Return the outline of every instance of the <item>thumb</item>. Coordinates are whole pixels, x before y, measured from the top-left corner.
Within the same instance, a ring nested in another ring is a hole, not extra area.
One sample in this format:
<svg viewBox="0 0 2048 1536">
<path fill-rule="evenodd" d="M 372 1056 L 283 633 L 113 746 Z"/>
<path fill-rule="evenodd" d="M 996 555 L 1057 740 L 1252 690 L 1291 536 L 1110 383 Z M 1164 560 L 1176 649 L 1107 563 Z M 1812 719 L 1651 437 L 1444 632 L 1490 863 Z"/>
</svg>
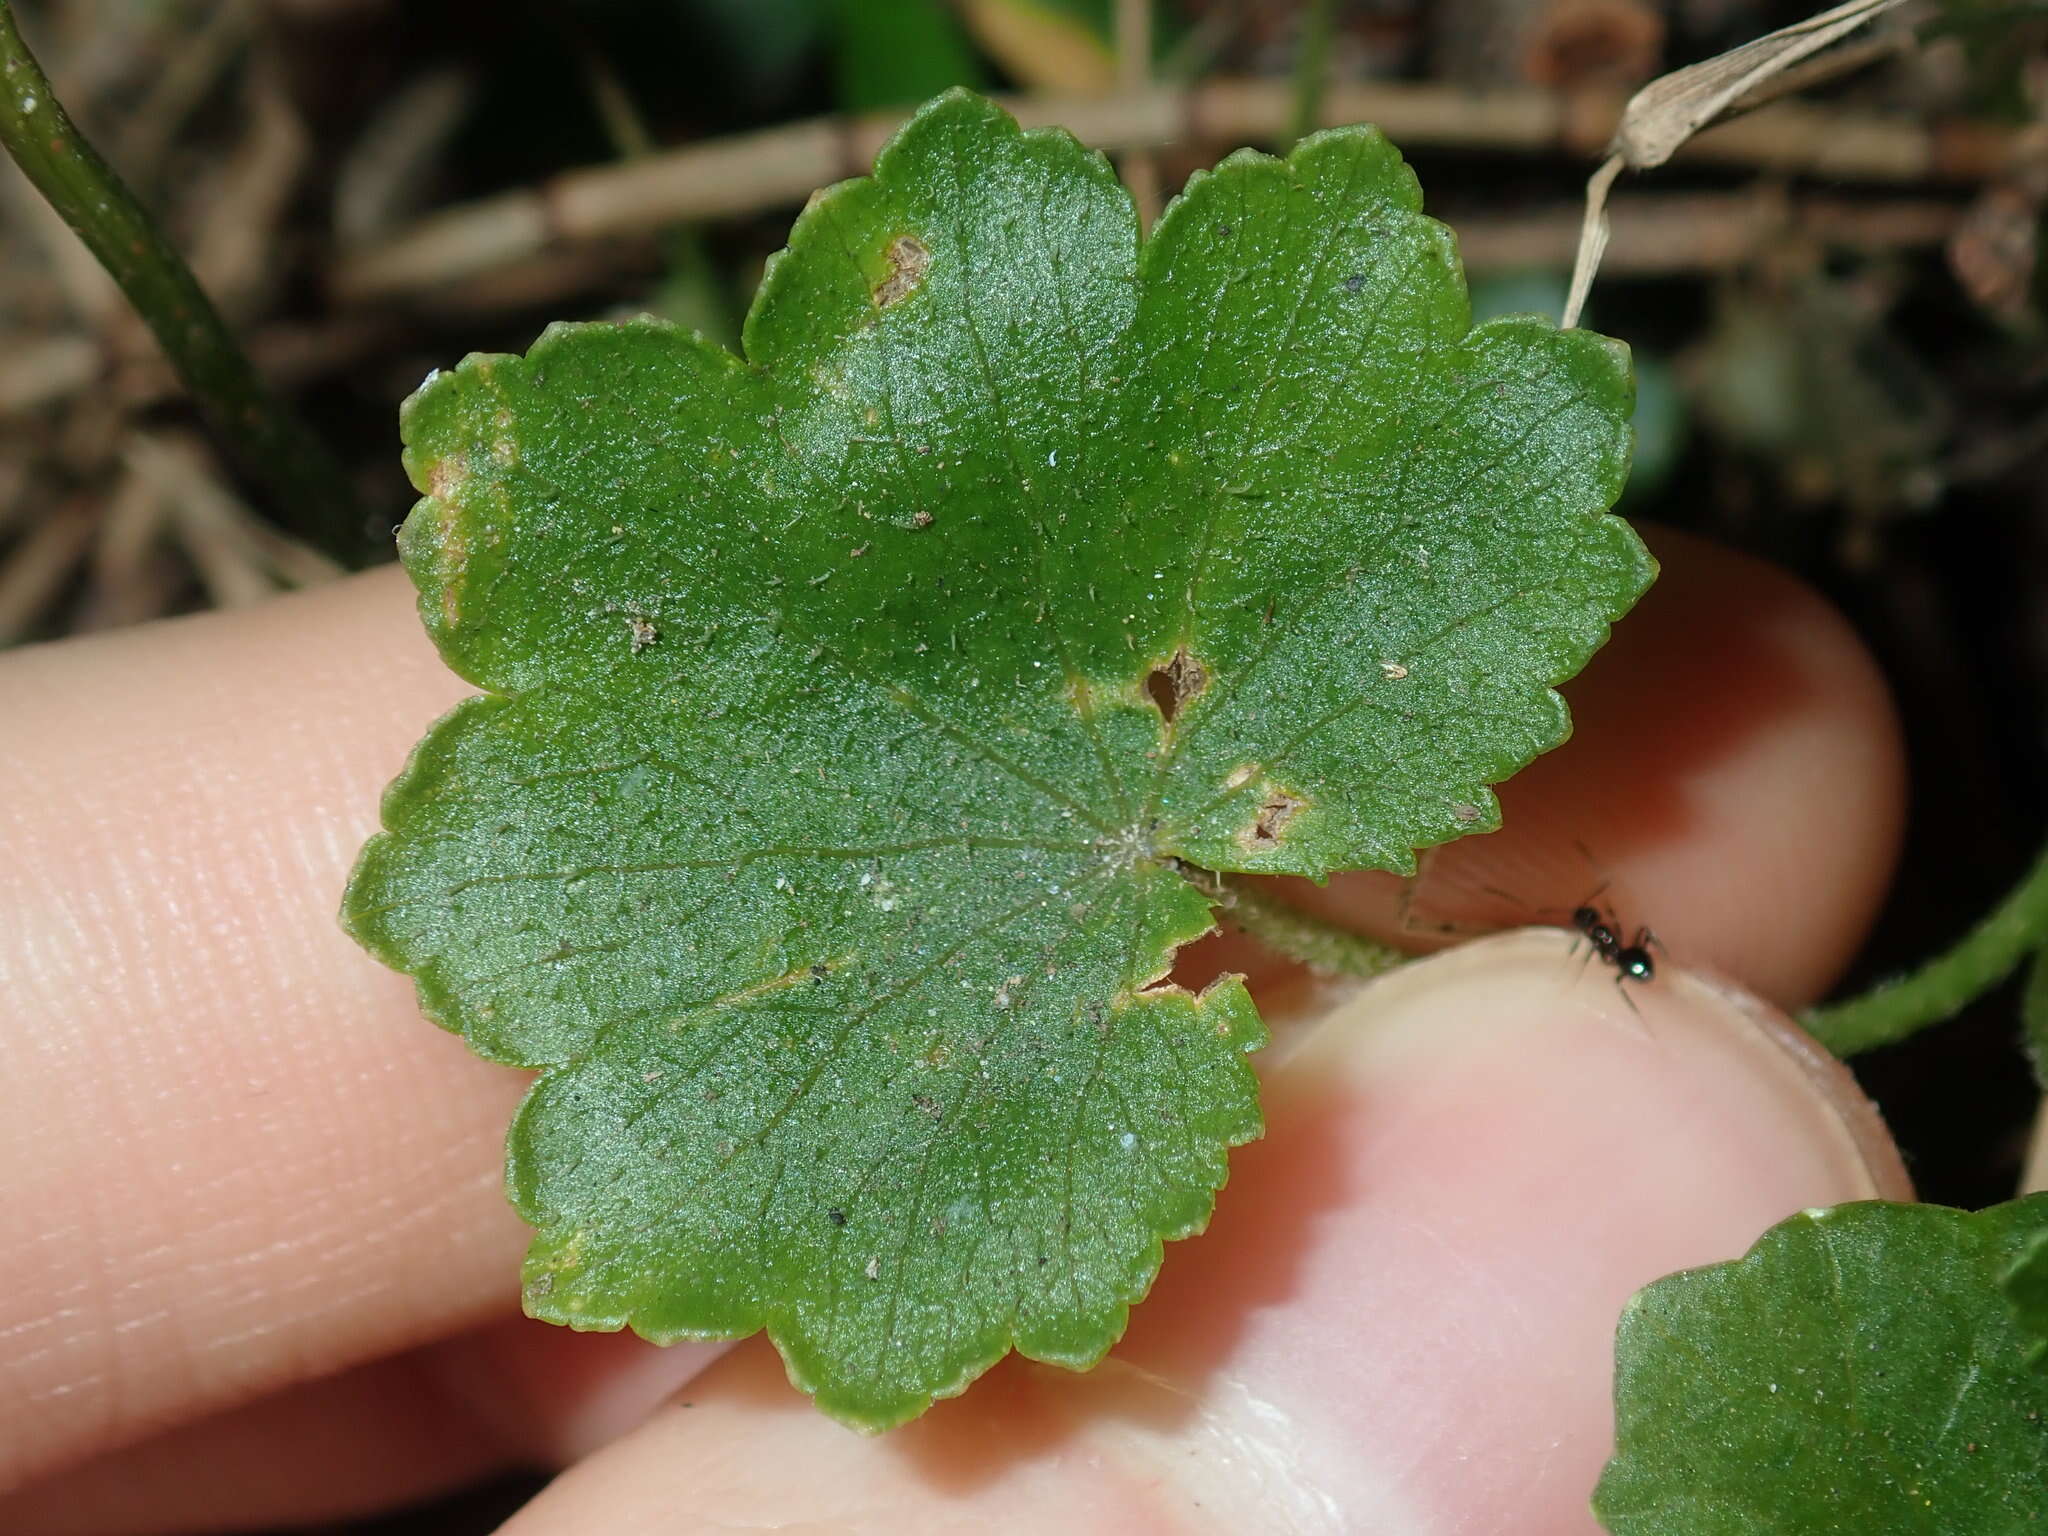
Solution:
<svg viewBox="0 0 2048 1536">
<path fill-rule="evenodd" d="M 688 1531 L 729 1524 L 862 1531 L 1001 1529 L 1292 1531 L 1594 1530 L 1586 1501 L 1611 1444 L 1612 1328 L 1628 1295 L 1661 1273 L 1739 1255 L 1767 1225 L 1803 1206 L 1909 1192 L 1896 1151 L 1846 1073 L 1768 1007 L 1713 981 L 1668 969 L 1624 1000 L 1605 967 L 1583 967 L 1560 932 L 1524 929 L 1404 968 L 1298 1023 L 1280 1022 L 1264 1058 L 1270 1135 L 1237 1153 L 1210 1232 L 1169 1249 L 1159 1285 L 1107 1362 L 1085 1377 L 1013 1360 L 909 1429 L 867 1440 L 824 1420 L 786 1385 L 773 1354 L 757 1341 L 726 1357 L 663 1414 L 566 1474 L 508 1529 L 524 1536 L 587 1530 Z"/>
</svg>

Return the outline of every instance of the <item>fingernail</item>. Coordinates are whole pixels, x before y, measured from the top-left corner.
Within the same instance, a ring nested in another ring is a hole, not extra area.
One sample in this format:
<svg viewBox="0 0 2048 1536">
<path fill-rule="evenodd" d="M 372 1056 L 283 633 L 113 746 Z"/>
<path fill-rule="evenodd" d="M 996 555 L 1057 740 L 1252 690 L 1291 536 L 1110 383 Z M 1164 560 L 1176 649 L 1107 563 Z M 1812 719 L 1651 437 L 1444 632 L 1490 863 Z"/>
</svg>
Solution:
<svg viewBox="0 0 2048 1536">
<path fill-rule="evenodd" d="M 1261 1057 L 1270 1100 L 1312 1090 L 1335 1075 L 1374 1083 L 1378 1099 L 1404 1071 L 1442 1072 L 1449 1057 L 1469 1057 L 1490 1071 L 1520 1071 L 1549 1091 L 1559 1062 L 1583 1076 L 1575 1092 L 1664 1104 L 1674 1075 L 1689 1089 L 1678 1097 L 1737 1149 L 1746 1137 L 1767 1148 L 1788 1132 L 1796 1138 L 1807 1173 L 1845 1198 L 1912 1199 L 1911 1181 L 1877 1110 L 1845 1067 L 1779 1010 L 1727 980 L 1665 962 L 1650 982 L 1625 981 L 1560 929 L 1529 928 L 1493 936 L 1405 966 L 1306 1017 L 1282 1012 L 1273 1021 L 1275 1042 Z M 1659 1122 L 1641 1125 L 1644 1136 L 1658 1135 Z"/>
</svg>

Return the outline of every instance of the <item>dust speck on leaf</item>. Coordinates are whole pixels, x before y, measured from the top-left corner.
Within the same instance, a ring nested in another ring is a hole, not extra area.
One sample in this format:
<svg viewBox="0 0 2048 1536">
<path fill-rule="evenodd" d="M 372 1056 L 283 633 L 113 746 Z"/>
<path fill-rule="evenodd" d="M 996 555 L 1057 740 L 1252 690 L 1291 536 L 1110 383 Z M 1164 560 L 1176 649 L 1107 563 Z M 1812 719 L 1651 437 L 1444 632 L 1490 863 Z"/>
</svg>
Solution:
<svg viewBox="0 0 2048 1536">
<path fill-rule="evenodd" d="M 891 272 L 873 291 L 873 300 L 878 308 L 887 308 L 913 293 L 921 284 L 929 268 L 931 259 L 929 249 L 912 235 L 902 235 L 893 239 L 886 250 Z"/>
</svg>

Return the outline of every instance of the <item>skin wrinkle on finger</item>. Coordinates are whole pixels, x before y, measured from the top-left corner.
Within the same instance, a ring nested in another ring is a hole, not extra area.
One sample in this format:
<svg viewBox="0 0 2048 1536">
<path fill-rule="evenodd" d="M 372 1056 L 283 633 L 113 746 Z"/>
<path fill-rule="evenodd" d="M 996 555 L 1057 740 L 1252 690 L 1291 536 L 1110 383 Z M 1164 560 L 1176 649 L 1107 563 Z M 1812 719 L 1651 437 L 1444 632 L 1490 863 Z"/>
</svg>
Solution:
<svg viewBox="0 0 2048 1536">
<path fill-rule="evenodd" d="M 786 1385 L 771 1353 L 751 1342 L 708 1370 L 673 1409 L 566 1474 L 508 1528 L 508 1536 L 569 1532 L 676 1533 L 733 1525 L 862 1533 L 978 1530 L 1376 1532 L 1388 1536 L 1563 1536 L 1594 1531 L 1585 1503 L 1611 1439 L 1611 1331 L 1628 1295 L 1662 1272 L 1737 1255 L 1771 1222 L 1803 1206 L 1907 1191 L 1889 1143 L 1871 1143 L 1848 1075 L 1796 1048 L 1761 1004 L 1675 970 L 1622 1002 L 1607 973 L 1580 968 L 1563 934 L 1535 930 L 1490 939 L 1381 978 L 1312 1023 L 1284 1027 L 1266 1057 L 1270 1136 L 1239 1151 L 1209 1233 L 1170 1249 L 1159 1282 L 1105 1368 L 1084 1376 L 1012 1360 L 911 1427 L 870 1442 L 823 1420 Z"/>
<path fill-rule="evenodd" d="M 0 1415 L 0 1487 L 204 1411 L 448 1331 L 511 1303 L 523 1231 L 502 1197 L 502 1129 L 523 1084 L 420 1023 L 408 983 L 378 969 L 339 932 L 333 912 L 347 867 L 373 822 L 377 793 L 424 724 L 464 692 L 416 635 L 401 583 L 385 576 L 236 616 L 214 616 L 14 655 L 0 672 L 0 717 L 29 722 L 0 757 L 0 897 L 13 917 L 0 947 L 19 1071 L 0 1080 L 0 1158 L 19 1172 L 6 1197 L 17 1240 L 0 1251 Z M 374 686 L 348 671 L 374 665 Z"/>
</svg>

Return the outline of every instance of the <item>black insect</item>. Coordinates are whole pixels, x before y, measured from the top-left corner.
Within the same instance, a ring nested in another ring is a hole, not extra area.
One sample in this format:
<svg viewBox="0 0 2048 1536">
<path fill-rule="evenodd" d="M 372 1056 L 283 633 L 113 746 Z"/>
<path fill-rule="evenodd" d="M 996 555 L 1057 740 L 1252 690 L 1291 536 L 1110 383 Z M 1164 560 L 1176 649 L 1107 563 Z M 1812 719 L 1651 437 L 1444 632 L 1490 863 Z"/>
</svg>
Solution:
<svg viewBox="0 0 2048 1536">
<path fill-rule="evenodd" d="M 1615 970 L 1615 985 L 1632 1012 L 1635 1006 L 1625 990 L 1628 983 L 1646 984 L 1655 979 L 1656 962 L 1651 951 L 1664 948 L 1653 931 L 1646 926 L 1638 927 L 1631 938 L 1624 940 L 1624 929 L 1613 913 L 1599 902 L 1609 883 L 1604 883 L 1569 912 L 1569 924 L 1587 947 L 1586 964 L 1595 957 Z M 1513 893 L 1492 884 L 1480 887 L 1496 898 L 1529 914 L 1529 921 L 1539 921 L 1538 910 Z M 1411 924 L 1410 903 L 1419 882 L 1419 875 L 1401 894 L 1401 920 L 1403 928 L 1413 931 L 1421 925 Z M 1598 867 L 1590 851 L 1581 843 L 1576 845 L 1589 864 Z M 1448 934 L 1456 931 L 1454 925 L 1435 925 L 1435 931 Z M 1549 908 L 1552 919 L 1562 909 Z"/>
<path fill-rule="evenodd" d="M 1572 910 L 1571 922 L 1588 944 L 1591 952 L 1616 970 L 1615 982 L 1618 989 L 1630 980 L 1646 983 L 1655 978 L 1655 964 L 1649 949 L 1659 941 L 1650 929 L 1642 926 L 1628 943 L 1622 942 L 1621 933 L 1609 914 L 1589 900 Z"/>
</svg>

